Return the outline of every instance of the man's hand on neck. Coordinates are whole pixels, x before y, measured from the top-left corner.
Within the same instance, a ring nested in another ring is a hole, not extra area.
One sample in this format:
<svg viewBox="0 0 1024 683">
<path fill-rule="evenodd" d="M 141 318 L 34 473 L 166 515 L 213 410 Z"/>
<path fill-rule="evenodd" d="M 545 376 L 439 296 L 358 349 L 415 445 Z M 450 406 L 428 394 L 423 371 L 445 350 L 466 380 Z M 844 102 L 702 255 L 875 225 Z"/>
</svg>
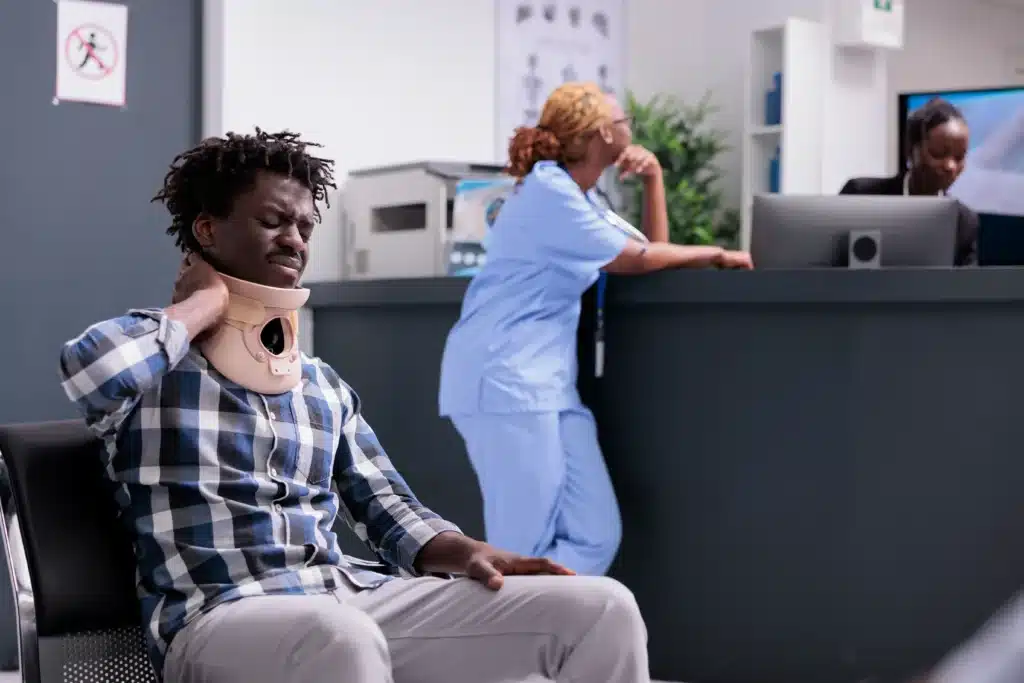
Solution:
<svg viewBox="0 0 1024 683">
<path fill-rule="evenodd" d="M 197 255 L 188 255 L 184 260 L 175 283 L 171 306 L 165 309 L 165 314 L 171 319 L 184 323 L 187 329 L 190 342 L 200 335 L 218 324 L 226 312 L 229 299 L 229 292 L 224 282 L 212 267 Z"/>
</svg>

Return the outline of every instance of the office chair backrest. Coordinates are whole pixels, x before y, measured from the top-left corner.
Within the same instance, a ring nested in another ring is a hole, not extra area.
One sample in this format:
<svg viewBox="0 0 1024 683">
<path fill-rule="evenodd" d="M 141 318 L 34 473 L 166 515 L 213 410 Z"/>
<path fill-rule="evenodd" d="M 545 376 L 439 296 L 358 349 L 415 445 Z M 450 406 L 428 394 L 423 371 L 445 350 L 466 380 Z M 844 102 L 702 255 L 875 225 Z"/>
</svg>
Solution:
<svg viewBox="0 0 1024 683">
<path fill-rule="evenodd" d="M 154 681 L 143 647 L 136 589 L 136 562 L 129 536 L 118 520 L 112 485 L 103 477 L 103 444 L 90 435 L 82 421 L 68 421 L 0 426 L 0 452 L 8 467 L 25 546 L 34 600 L 41 680 L 68 683 L 98 680 Z"/>
<path fill-rule="evenodd" d="M 36 604 L 36 626 L 39 636 L 137 625 L 140 618 L 135 585 L 135 560 L 130 540 L 118 521 L 112 488 L 102 476 L 103 444 L 91 435 L 81 421 L 0 426 L 0 450 L 10 470 Z"/>
</svg>

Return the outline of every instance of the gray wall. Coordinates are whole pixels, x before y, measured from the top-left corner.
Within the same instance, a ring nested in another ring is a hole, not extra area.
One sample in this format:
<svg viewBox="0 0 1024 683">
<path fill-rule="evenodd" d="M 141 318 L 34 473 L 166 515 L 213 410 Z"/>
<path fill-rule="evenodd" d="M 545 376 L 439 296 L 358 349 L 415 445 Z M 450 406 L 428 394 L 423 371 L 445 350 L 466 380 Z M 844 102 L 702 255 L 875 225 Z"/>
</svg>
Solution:
<svg viewBox="0 0 1024 683">
<path fill-rule="evenodd" d="M 4 370 L 0 393 L 0 422 L 68 418 L 74 413 L 59 387 L 56 366 L 60 344 L 97 320 L 119 314 L 130 307 L 162 305 L 167 301 L 179 258 L 171 238 L 163 233 L 168 221 L 162 206 L 149 204 L 173 156 L 199 140 L 201 0 L 121 0 L 129 9 L 127 59 L 127 106 L 123 109 L 71 103 L 54 106 L 57 3 L 43 0 L 2 0 L 0 27 L 0 62 L 5 63 L 0 121 L 3 140 L 0 158 L 0 225 L 5 243 L 0 251 L 0 318 L 6 325 L 0 341 Z"/>
</svg>

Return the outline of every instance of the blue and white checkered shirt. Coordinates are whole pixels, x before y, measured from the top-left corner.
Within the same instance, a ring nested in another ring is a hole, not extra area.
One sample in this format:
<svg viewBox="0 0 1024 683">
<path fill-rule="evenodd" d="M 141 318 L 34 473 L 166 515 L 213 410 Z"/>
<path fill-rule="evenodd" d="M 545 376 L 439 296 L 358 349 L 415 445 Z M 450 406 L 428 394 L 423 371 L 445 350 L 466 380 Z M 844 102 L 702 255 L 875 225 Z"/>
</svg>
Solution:
<svg viewBox="0 0 1024 683">
<path fill-rule="evenodd" d="M 360 411 L 358 397 L 326 363 L 303 356 L 301 386 L 283 395 L 261 395 L 242 388 L 220 375 L 188 341 L 186 327 L 156 310 L 138 310 L 93 326 L 64 346 L 60 360 L 64 390 L 85 414 L 88 425 L 106 444 L 106 473 L 118 486 L 118 501 L 124 518 L 134 531 L 142 614 L 156 671 L 161 672 L 165 653 L 175 634 L 193 618 L 221 603 L 246 596 L 289 593 L 321 593 L 334 589 L 343 575 L 358 587 L 373 587 L 391 578 L 359 567 L 341 553 L 332 526 L 340 510 L 352 529 L 383 561 L 410 574 L 419 549 L 440 532 L 459 530 L 420 504 L 387 457 Z"/>
</svg>

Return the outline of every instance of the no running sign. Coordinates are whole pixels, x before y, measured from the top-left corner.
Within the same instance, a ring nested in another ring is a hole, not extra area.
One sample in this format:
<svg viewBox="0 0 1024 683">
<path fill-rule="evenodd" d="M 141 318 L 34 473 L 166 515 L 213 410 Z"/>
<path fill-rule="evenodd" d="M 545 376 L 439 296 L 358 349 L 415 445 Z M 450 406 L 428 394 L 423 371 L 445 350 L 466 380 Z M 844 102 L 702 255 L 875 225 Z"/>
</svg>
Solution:
<svg viewBox="0 0 1024 683">
<path fill-rule="evenodd" d="M 58 1 L 56 101 L 74 101 L 124 107 L 125 101 L 125 57 L 127 26 L 127 9 L 124 5 L 80 0 L 62 0 Z"/>
</svg>

